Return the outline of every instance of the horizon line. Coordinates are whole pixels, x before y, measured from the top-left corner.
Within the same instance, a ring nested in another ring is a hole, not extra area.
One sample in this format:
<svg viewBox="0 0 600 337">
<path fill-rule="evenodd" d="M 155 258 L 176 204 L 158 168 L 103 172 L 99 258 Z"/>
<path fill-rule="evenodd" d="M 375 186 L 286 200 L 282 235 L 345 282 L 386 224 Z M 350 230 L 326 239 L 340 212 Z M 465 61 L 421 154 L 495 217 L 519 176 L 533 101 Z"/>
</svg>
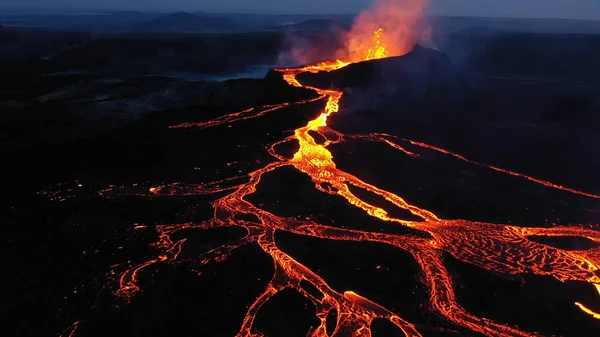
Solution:
<svg viewBox="0 0 600 337">
<path fill-rule="evenodd" d="M 62 15 L 72 13 L 69 15 L 89 15 L 105 13 L 122 13 L 131 12 L 140 13 L 165 14 L 165 15 L 182 12 L 197 14 L 201 13 L 213 15 L 251 15 L 258 16 L 262 15 L 271 16 L 285 16 L 289 15 L 296 16 L 355 16 L 359 15 L 361 10 L 353 13 L 331 12 L 308 13 L 304 12 L 295 13 L 291 12 L 266 12 L 262 13 L 258 12 L 242 11 L 201 10 L 199 9 L 158 9 L 154 10 L 130 9 L 90 8 L 58 8 L 58 9 L 42 7 L 4 7 L 0 6 L 0 16 L 4 16 L 8 15 L 13 16 L 23 15 L 44 16 Z M 547 20 L 599 21 L 600 18 L 574 17 L 570 16 L 566 17 L 556 17 L 550 16 L 546 17 L 538 16 L 528 16 L 484 15 L 476 15 L 450 13 L 446 14 L 440 13 L 427 13 L 426 17 L 466 18 L 499 19 Z M 2 13 L 3 11 L 18 12 L 23 13 Z M 42 13 L 51 11 L 55 13 Z"/>
</svg>

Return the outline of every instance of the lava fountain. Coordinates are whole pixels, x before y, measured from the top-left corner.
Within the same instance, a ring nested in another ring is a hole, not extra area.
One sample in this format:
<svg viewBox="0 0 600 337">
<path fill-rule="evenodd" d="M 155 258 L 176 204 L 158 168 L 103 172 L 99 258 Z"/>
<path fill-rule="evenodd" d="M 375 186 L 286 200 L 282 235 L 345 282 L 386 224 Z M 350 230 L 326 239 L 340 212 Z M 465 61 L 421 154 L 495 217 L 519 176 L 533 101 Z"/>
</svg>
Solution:
<svg viewBox="0 0 600 337">
<path fill-rule="evenodd" d="M 371 8 L 361 13 L 357 18 L 352 28 L 345 38 L 345 47 L 338 52 L 338 58 L 356 62 L 394 56 L 400 56 L 406 54 L 418 43 L 426 39 L 429 30 L 424 19 L 423 12 L 428 2 L 427 0 L 376 0 Z"/>
</svg>

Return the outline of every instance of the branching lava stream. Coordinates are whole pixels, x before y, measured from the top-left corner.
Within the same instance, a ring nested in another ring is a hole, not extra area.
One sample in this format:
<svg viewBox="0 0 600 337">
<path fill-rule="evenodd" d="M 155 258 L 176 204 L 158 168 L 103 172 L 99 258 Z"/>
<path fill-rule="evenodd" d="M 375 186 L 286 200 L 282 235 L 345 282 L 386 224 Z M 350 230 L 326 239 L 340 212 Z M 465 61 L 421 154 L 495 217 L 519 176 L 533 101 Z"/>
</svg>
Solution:
<svg viewBox="0 0 600 337">
<path fill-rule="evenodd" d="M 600 243 L 600 231 L 583 227 L 524 228 L 508 225 L 441 219 L 430 211 L 408 203 L 402 197 L 366 182 L 337 168 L 328 146 L 348 138 L 353 138 L 386 143 L 405 154 L 417 159 L 418 155 L 408 151 L 392 140 L 409 142 L 413 145 L 448 154 L 472 164 L 483 165 L 439 148 L 382 134 L 344 135 L 327 128 L 327 118 L 338 111 L 342 92 L 307 87 L 296 81 L 296 75 L 303 72 L 329 71 L 347 66 L 347 62 L 338 61 L 322 63 L 302 68 L 278 69 L 289 84 L 316 90 L 327 102 L 323 112 L 305 126 L 295 130 L 293 135 L 266 148 L 277 161 L 244 176 L 211 183 L 195 185 L 178 183 L 131 192 L 131 188 L 114 187 L 102 192 L 103 196 L 112 198 L 128 194 L 147 196 L 172 195 L 198 195 L 225 192 L 230 193 L 213 202 L 214 218 L 205 222 L 157 226 L 159 238 L 155 245 L 162 253 L 154 258 L 130 269 L 121 275 L 118 296 L 129 298 L 140 290 L 139 270 L 163 263 L 196 263 L 203 264 L 222 261 L 234 250 L 247 244 L 256 244 L 272 258 L 275 268 L 274 275 L 268 286 L 249 307 L 238 333 L 240 337 L 263 336 L 253 329 L 253 323 L 262 306 L 276 294 L 286 288 L 294 289 L 315 304 L 320 325 L 312 329 L 309 335 L 313 337 L 371 336 L 371 323 L 375 318 L 387 319 L 410 337 L 422 336 L 415 325 L 403 319 L 393 312 L 353 292 L 339 293 L 314 271 L 301 264 L 278 248 L 274 235 L 278 230 L 330 240 L 379 242 L 410 252 L 419 264 L 429 291 L 430 309 L 454 324 L 486 336 L 502 337 L 517 336 L 537 336 L 537 334 L 471 314 L 458 303 L 451 278 L 442 258 L 444 251 L 459 260 L 498 274 L 518 275 L 528 273 L 552 277 L 560 281 L 578 281 L 588 283 L 600 292 L 600 248 L 575 251 L 566 251 L 529 240 L 529 236 L 580 236 Z M 337 228 L 305 220 L 277 216 L 250 203 L 245 198 L 254 193 L 264 174 L 285 166 L 292 167 L 310 177 L 319 191 L 340 196 L 372 217 L 401 226 L 406 226 L 429 234 L 429 238 Z M 173 234 L 188 228 L 204 229 L 237 226 L 246 229 L 247 235 L 237 242 L 217 248 L 202 255 L 193 261 L 179 259 L 178 255 L 185 247 L 185 239 L 173 241 Z M 244 119 L 257 117 L 293 104 L 303 104 L 307 102 L 298 102 L 247 110 L 203 123 L 187 123 L 175 127 L 207 128 Z M 361 199 L 350 191 L 351 186 L 366 190 L 384 198 L 395 206 L 419 217 L 423 221 L 409 221 L 393 217 L 385 210 Z M 600 196 L 564 187 L 493 166 L 488 168 L 552 188 L 596 199 Z M 291 160 L 276 153 L 275 146 L 287 141 L 298 141 L 299 148 Z M 326 333 L 326 320 L 331 310 L 337 311 L 337 323 L 333 334 Z M 316 297 L 299 286 L 302 281 L 309 282 L 321 293 L 322 297 Z M 574 303 L 582 312 L 596 318 L 600 316 L 582 303 Z M 327 140 L 322 144 L 317 144 L 310 132 L 320 133 Z M 369 56 L 386 55 L 379 41 L 376 48 Z M 251 215 L 259 221 L 240 220 L 240 215 Z M 336 139 L 328 139 L 325 131 L 337 134 Z M 381 32 L 376 32 L 374 37 L 379 39 Z"/>
</svg>

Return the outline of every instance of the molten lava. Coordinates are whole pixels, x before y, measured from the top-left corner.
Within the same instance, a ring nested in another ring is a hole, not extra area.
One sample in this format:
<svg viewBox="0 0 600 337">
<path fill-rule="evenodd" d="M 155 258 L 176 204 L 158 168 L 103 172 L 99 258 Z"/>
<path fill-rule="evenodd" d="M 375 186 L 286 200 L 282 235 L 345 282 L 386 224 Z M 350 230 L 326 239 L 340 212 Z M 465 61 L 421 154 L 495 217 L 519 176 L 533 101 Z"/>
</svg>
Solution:
<svg viewBox="0 0 600 337">
<path fill-rule="evenodd" d="M 335 241 L 366 241 L 382 243 L 410 252 L 422 269 L 423 281 L 428 286 L 430 308 L 453 324 L 487 336 L 504 337 L 514 336 L 531 337 L 537 334 L 471 314 L 458 303 L 452 280 L 442 257 L 445 252 L 459 260 L 498 274 L 518 275 L 527 273 L 552 277 L 560 281 L 586 282 L 600 291 L 600 248 L 572 251 L 566 251 L 529 240 L 531 236 L 581 236 L 600 243 L 600 231 L 582 227 L 526 228 L 456 219 L 442 219 L 432 212 L 407 202 L 402 197 L 361 180 L 351 174 L 338 169 L 328 146 L 352 138 L 385 143 L 416 160 L 420 157 L 391 140 L 399 137 L 379 134 L 344 135 L 327 127 L 327 118 L 338 112 L 342 92 L 303 86 L 295 77 L 302 72 L 330 71 L 344 67 L 350 63 L 338 61 L 321 63 L 301 68 L 278 69 L 289 84 L 316 90 L 327 103 L 319 116 L 296 130 L 289 137 L 266 148 L 276 161 L 246 175 L 204 184 L 188 184 L 178 183 L 146 189 L 115 187 L 102 191 L 102 195 L 112 198 L 132 194 L 144 196 L 167 195 L 201 195 L 227 192 L 228 194 L 213 202 L 214 218 L 204 222 L 157 226 L 159 240 L 154 245 L 161 252 L 154 258 L 131 268 L 120 275 L 117 296 L 129 298 L 140 290 L 140 270 L 166 263 L 181 264 L 194 263 L 203 265 L 222 261 L 237 248 L 255 243 L 272 258 L 275 272 L 270 283 L 249 307 L 238 333 L 240 337 L 262 336 L 253 329 L 253 323 L 262 306 L 283 289 L 294 289 L 315 304 L 320 325 L 310 330 L 311 337 L 344 336 L 371 336 L 371 323 L 376 318 L 388 320 L 410 337 L 422 336 L 416 326 L 391 311 L 351 291 L 341 292 L 329 286 L 326 280 L 279 249 L 274 236 L 277 230 Z M 380 233 L 327 226 L 307 220 L 277 216 L 247 201 L 246 197 L 254 193 L 264 174 L 284 167 L 292 167 L 310 177 L 316 188 L 321 192 L 340 196 L 370 216 L 401 226 L 407 226 L 427 234 L 422 236 Z M 189 228 L 205 229 L 232 226 L 243 227 L 249 234 L 236 242 L 219 247 L 203 254 L 196 260 L 180 259 L 179 254 L 185 247 L 185 238 L 174 242 L 173 235 Z M 207 128 L 250 118 L 255 118 L 291 105 L 302 105 L 308 101 L 245 110 L 202 123 L 186 123 L 175 127 Z M 351 186 L 363 189 L 382 197 L 398 208 L 408 211 L 422 220 L 410 221 L 391 216 L 386 210 L 371 204 L 351 192 Z M 485 164 L 488 168 L 552 188 L 596 199 L 600 196 L 564 187 L 508 170 Z M 388 54 L 383 38 L 384 30 L 374 30 L 374 40 L 365 59 L 384 57 Z M 289 141 L 297 141 L 300 147 L 291 159 L 278 154 L 274 146 Z M 441 152 L 472 164 L 484 165 L 440 148 L 418 142 L 403 140 L 424 149 Z M 338 312 L 335 330 L 330 336 L 325 330 L 330 311 Z M 300 282 L 308 282 L 320 292 L 320 298 L 300 287 Z M 583 313 L 595 318 L 600 316 L 580 303 L 576 303 Z M 320 133 L 327 140 L 319 145 L 310 133 Z M 240 215 L 251 215 L 259 221 L 241 220 Z M 336 134 L 332 140 L 328 134 Z"/>
<path fill-rule="evenodd" d="M 389 56 L 389 53 L 387 49 L 386 45 L 383 40 L 384 38 L 384 31 L 381 27 L 374 32 L 373 41 L 373 45 L 367 51 L 366 60 L 369 60 L 385 58 Z"/>
<path fill-rule="evenodd" d="M 359 15 L 355 21 L 351 30 L 345 38 L 344 47 L 338 51 L 338 58 L 355 62 L 407 54 L 418 43 L 427 42 L 429 31 L 428 26 L 424 21 L 423 11 L 429 0 L 373 0 L 373 6 Z"/>
</svg>

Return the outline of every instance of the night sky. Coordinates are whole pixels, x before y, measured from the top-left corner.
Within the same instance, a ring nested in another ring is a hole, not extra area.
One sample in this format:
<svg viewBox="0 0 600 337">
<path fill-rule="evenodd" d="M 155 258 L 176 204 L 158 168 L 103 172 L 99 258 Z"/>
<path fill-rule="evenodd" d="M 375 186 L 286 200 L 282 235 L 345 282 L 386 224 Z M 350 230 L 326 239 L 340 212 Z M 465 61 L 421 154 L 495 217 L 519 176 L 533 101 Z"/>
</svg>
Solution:
<svg viewBox="0 0 600 337">
<path fill-rule="evenodd" d="M 179 10 L 217 12 L 274 13 L 355 13 L 368 6 L 371 0 L 218 0 L 93 0 L 0 0 L 0 9 L 20 8 L 60 10 L 64 9 L 77 10 L 104 9 L 127 10 L 170 11 Z M 487 16 L 575 18 L 600 19 L 600 1 L 596 0 L 431 0 L 430 12 L 435 14 L 454 15 Z"/>
</svg>

